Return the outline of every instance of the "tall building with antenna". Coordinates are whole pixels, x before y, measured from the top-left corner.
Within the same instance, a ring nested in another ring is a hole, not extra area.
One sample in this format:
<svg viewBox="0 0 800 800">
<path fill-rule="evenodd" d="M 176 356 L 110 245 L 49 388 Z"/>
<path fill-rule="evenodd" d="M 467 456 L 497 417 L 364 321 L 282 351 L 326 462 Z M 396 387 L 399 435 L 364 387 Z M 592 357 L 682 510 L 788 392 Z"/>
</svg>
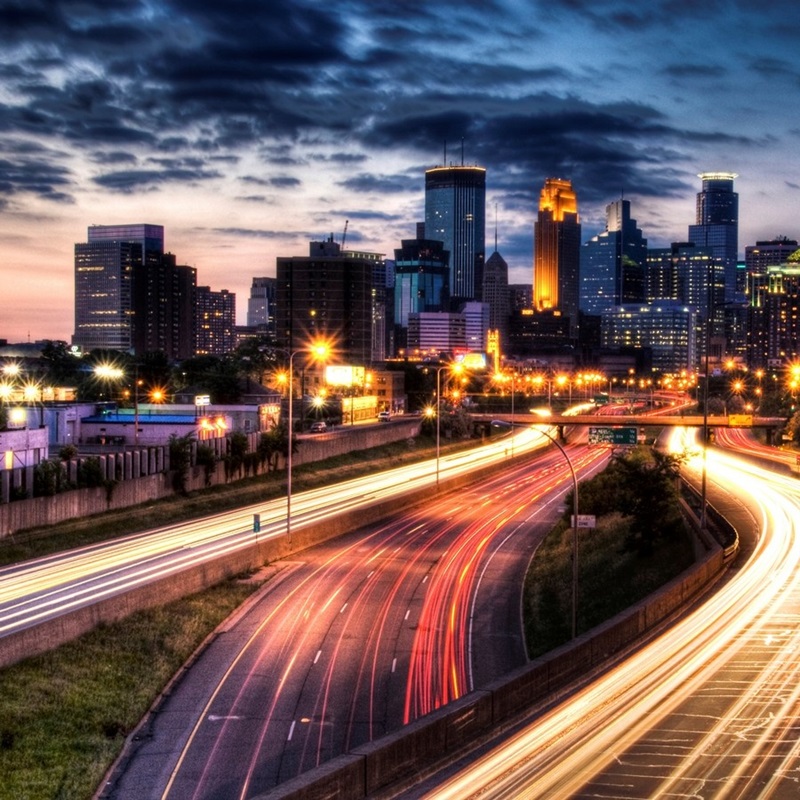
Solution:
<svg viewBox="0 0 800 800">
<path fill-rule="evenodd" d="M 425 238 L 443 242 L 444 248 L 450 255 L 450 295 L 454 310 L 464 302 L 472 300 L 481 300 L 485 254 L 485 213 L 486 171 L 483 167 L 463 165 L 463 145 L 460 165 L 440 166 L 428 169 L 425 174 Z"/>
<path fill-rule="evenodd" d="M 500 352 L 507 346 L 508 320 L 510 312 L 508 280 L 508 264 L 498 251 L 497 234 L 497 215 L 495 209 L 495 222 L 494 251 L 484 265 L 482 298 L 484 302 L 488 307 L 489 330 L 496 332 Z"/>
</svg>

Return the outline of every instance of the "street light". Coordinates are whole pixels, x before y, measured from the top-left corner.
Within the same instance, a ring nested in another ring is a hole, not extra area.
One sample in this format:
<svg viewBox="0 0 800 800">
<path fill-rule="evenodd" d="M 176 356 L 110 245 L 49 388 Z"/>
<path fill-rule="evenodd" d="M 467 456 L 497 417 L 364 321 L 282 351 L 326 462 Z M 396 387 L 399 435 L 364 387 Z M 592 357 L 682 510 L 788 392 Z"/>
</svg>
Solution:
<svg viewBox="0 0 800 800">
<path fill-rule="evenodd" d="M 572 639 L 576 639 L 577 633 L 578 580 L 578 515 L 579 511 L 578 492 L 578 484 L 576 474 L 571 461 L 565 449 L 557 439 L 548 432 L 536 427 L 537 431 L 548 438 L 551 442 L 557 446 L 566 459 L 573 481 L 573 493 L 572 536 L 572 612 L 571 629 Z"/>
<path fill-rule="evenodd" d="M 512 370 L 508 375 L 500 372 L 495 374 L 495 381 L 501 384 L 510 378 L 511 382 L 511 426 L 512 430 L 511 441 L 511 456 L 513 459 L 514 453 L 514 438 L 513 431 L 515 420 L 515 393 L 516 371 Z"/>
<path fill-rule="evenodd" d="M 325 343 L 319 342 L 308 347 L 291 352 L 289 358 L 288 381 L 288 437 L 287 470 L 287 519 L 286 526 L 288 543 L 291 547 L 291 501 L 292 485 L 293 403 L 293 360 L 295 356 L 301 353 L 309 354 L 314 361 L 324 360 L 330 351 L 330 346 Z"/>
<path fill-rule="evenodd" d="M 709 287 L 707 300 L 708 304 L 705 328 L 704 378 L 703 407 L 703 429 L 701 484 L 701 502 L 700 525 L 701 530 L 707 530 L 707 455 L 708 433 L 708 408 L 710 375 L 709 374 L 709 364 L 712 320 L 714 312 L 719 308 L 732 305 L 742 305 L 738 301 L 714 302 L 712 300 L 710 281 L 711 275 L 709 267 Z"/>
</svg>

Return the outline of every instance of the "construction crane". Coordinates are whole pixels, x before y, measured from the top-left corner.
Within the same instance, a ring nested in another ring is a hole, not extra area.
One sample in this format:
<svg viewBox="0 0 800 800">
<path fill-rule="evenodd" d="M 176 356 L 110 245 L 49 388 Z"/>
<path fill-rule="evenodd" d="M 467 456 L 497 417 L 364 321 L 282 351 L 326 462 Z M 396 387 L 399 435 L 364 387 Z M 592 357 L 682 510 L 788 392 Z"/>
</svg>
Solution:
<svg viewBox="0 0 800 800">
<path fill-rule="evenodd" d="M 346 220 L 345 223 L 344 227 L 342 240 L 341 245 L 341 249 L 343 250 L 345 245 L 349 220 Z"/>
</svg>

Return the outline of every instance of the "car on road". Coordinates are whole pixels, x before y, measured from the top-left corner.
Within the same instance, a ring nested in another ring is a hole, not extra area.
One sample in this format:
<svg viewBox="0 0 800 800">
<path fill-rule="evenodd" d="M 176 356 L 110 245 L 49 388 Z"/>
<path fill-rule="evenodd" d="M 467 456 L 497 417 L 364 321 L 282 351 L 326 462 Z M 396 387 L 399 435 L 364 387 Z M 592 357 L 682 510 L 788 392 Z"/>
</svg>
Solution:
<svg viewBox="0 0 800 800">
<path fill-rule="evenodd" d="M 316 433 L 325 432 L 329 429 L 325 421 L 316 421 L 311 424 L 310 429 L 310 433 Z"/>
<path fill-rule="evenodd" d="M 377 414 L 379 421 L 386 422 L 390 420 L 391 415 L 389 411 L 382 411 Z"/>
</svg>

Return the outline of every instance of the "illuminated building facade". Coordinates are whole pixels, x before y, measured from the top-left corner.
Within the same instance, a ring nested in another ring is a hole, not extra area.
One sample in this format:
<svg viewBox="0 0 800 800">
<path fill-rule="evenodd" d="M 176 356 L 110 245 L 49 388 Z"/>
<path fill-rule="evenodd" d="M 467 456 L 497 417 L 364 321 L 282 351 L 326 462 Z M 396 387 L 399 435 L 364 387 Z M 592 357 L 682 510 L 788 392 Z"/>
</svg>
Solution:
<svg viewBox="0 0 800 800">
<path fill-rule="evenodd" d="M 752 369 L 784 366 L 787 362 L 795 360 L 800 352 L 800 263 L 791 260 L 785 264 L 767 267 L 763 272 L 754 273 L 750 278 L 747 333 L 748 331 L 747 364 Z"/>
<path fill-rule="evenodd" d="M 683 370 L 694 370 L 697 365 L 697 312 L 692 307 L 676 301 L 664 301 L 650 304 L 626 304 L 605 308 L 602 313 L 601 333 L 602 345 L 609 348 L 648 348 L 651 354 L 653 372 L 679 373 Z"/>
<path fill-rule="evenodd" d="M 642 303 L 645 298 L 645 272 L 647 257 L 647 242 L 636 222 L 630 215 L 630 201 L 618 200 L 606 206 L 606 230 L 588 241 L 581 247 L 580 280 L 580 309 L 588 314 L 597 315 L 610 306 L 629 303 Z"/>
<path fill-rule="evenodd" d="M 723 172 L 708 172 L 697 175 L 702 179 L 702 190 L 697 194 L 696 205 L 696 224 L 688 226 L 688 239 L 697 246 L 708 248 L 724 267 L 725 281 L 725 302 L 733 302 L 744 294 L 745 286 L 737 284 L 737 278 L 743 273 L 737 268 L 738 250 L 738 194 L 734 190 L 735 173 Z"/>
<path fill-rule="evenodd" d="M 445 352 L 452 354 L 458 351 L 466 351 L 467 347 L 466 328 L 466 320 L 464 314 L 460 313 L 440 312 L 420 312 L 409 315 L 408 336 L 408 346 L 409 350 Z"/>
<path fill-rule="evenodd" d="M 569 322 L 569 338 L 576 339 L 578 334 L 580 249 L 581 227 L 579 221 L 576 195 L 569 180 L 547 178 L 540 195 L 539 210 L 534 232 L 533 311 L 556 313 L 567 318 Z"/>
<path fill-rule="evenodd" d="M 425 238 L 443 242 L 444 248 L 449 254 L 449 293 L 455 309 L 464 301 L 481 299 L 485 253 L 485 198 L 486 170 L 482 166 L 438 166 L 425 172 Z"/>
<path fill-rule="evenodd" d="M 653 248 L 648 250 L 646 278 L 646 300 L 657 304 L 670 299 L 696 309 L 698 358 L 704 359 L 706 342 L 709 342 L 711 359 L 716 362 L 722 358 L 726 352 L 724 295 L 725 289 L 725 276 L 724 265 L 715 256 L 712 248 L 701 247 L 689 242 L 675 242 L 668 248 Z M 710 313 L 710 335 L 706 338 L 706 323 Z"/>
<path fill-rule="evenodd" d="M 221 356 L 234 351 L 236 344 L 235 317 L 235 295 L 227 290 L 213 291 L 208 286 L 198 286 L 196 292 L 195 319 L 195 351 L 197 355 L 210 355 Z"/>
</svg>

